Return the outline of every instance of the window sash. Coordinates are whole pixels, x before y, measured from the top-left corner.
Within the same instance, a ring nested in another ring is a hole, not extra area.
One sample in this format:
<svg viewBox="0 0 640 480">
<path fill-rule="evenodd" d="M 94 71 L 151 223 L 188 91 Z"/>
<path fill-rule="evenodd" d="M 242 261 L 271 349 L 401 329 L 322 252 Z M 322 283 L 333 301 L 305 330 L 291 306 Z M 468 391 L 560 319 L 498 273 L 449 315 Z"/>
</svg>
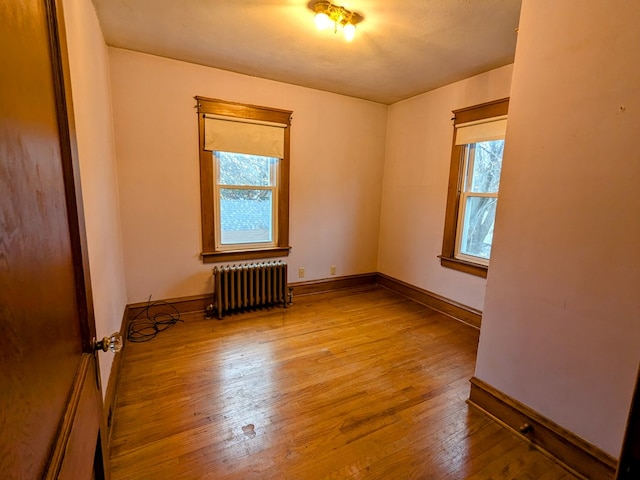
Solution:
<svg viewBox="0 0 640 480">
<path fill-rule="evenodd" d="M 491 259 L 463 252 L 463 241 L 468 237 L 468 228 L 472 228 L 467 223 L 467 209 L 471 198 L 498 198 L 498 192 L 491 192 L 473 191 L 472 186 L 474 183 L 474 164 L 476 160 L 476 142 L 469 144 L 461 145 L 463 152 L 463 160 L 464 164 L 462 169 L 463 175 L 459 199 L 457 224 L 456 228 L 454 258 L 488 266 Z M 494 138 L 493 140 L 502 140 L 502 138 Z M 488 141 L 486 138 L 480 141 Z M 495 216 L 492 221 L 495 222 Z"/>
<path fill-rule="evenodd" d="M 463 179 L 461 192 L 478 193 L 476 194 L 485 193 L 498 193 L 498 191 L 493 192 L 490 190 L 484 190 L 478 189 L 474 190 L 474 181 L 476 180 L 475 173 L 475 166 L 477 159 L 477 151 L 478 151 L 476 143 L 472 143 L 462 146 L 464 163 L 463 170 Z M 494 140 L 502 140 L 500 137 Z"/>
<path fill-rule="evenodd" d="M 490 259 L 462 252 L 463 241 L 466 237 L 465 233 L 466 221 L 466 213 L 467 207 L 471 198 L 495 198 L 497 201 L 498 195 L 497 193 L 487 193 L 461 192 L 459 206 L 458 223 L 457 225 L 455 251 L 454 256 L 459 259 L 488 266 Z M 495 223 L 495 216 L 493 220 Z"/>
<path fill-rule="evenodd" d="M 220 176 L 220 159 L 216 151 L 212 155 L 212 160 L 215 164 L 213 171 L 214 176 L 213 181 L 213 191 L 214 211 L 218 220 L 215 225 L 216 232 L 215 239 L 216 250 L 223 251 L 246 250 L 250 250 L 273 247 L 278 245 L 278 200 L 280 161 L 271 162 L 270 167 L 271 185 L 265 185 L 220 184 L 219 180 Z M 265 242 L 223 243 L 222 238 L 222 223 L 221 200 L 223 190 L 262 190 L 271 192 L 271 241 Z"/>
</svg>

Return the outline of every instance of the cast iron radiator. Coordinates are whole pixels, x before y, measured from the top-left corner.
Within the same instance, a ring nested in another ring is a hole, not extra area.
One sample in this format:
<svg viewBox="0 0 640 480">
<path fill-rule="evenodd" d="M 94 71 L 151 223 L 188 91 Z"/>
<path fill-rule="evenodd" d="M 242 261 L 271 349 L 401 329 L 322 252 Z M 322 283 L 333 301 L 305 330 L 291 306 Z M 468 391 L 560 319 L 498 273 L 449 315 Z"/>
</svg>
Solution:
<svg viewBox="0 0 640 480">
<path fill-rule="evenodd" d="M 213 268 L 214 284 L 214 301 L 218 319 L 222 318 L 223 314 L 256 308 L 272 306 L 281 303 L 286 309 L 287 303 L 287 264 L 281 261 L 245 264 L 217 267 Z"/>
</svg>

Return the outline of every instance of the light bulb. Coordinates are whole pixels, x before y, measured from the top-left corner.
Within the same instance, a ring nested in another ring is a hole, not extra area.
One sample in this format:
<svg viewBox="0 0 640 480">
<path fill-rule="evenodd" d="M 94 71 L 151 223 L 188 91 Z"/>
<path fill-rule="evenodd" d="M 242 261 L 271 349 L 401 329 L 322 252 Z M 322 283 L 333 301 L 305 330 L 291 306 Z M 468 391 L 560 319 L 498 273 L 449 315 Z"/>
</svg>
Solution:
<svg viewBox="0 0 640 480">
<path fill-rule="evenodd" d="M 329 17 L 326 13 L 325 13 L 320 12 L 315 15 L 315 22 L 316 26 L 319 30 L 323 30 L 331 26 L 332 23 Z"/>
<path fill-rule="evenodd" d="M 347 41 L 352 41 L 355 35 L 356 27 L 351 23 L 347 23 L 343 28 L 343 32 L 344 36 Z"/>
</svg>

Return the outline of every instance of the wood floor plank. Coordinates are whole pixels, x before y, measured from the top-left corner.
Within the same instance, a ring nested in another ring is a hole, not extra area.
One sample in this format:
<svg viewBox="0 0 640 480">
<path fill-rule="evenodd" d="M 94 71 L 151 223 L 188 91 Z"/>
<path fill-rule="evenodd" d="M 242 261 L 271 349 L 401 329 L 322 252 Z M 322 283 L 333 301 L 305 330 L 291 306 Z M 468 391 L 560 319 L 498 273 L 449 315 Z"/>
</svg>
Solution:
<svg viewBox="0 0 640 480">
<path fill-rule="evenodd" d="M 577 478 L 484 415 L 468 407 L 469 379 L 473 375 L 479 331 L 384 289 L 367 289 L 296 297 L 290 309 L 275 308 L 226 317 L 221 320 L 206 319 L 200 314 L 184 315 L 178 323 L 146 343 L 130 343 L 125 348 L 111 440 L 112 480 L 166 479 L 424 479 L 445 480 L 470 479 L 571 480 Z"/>
</svg>

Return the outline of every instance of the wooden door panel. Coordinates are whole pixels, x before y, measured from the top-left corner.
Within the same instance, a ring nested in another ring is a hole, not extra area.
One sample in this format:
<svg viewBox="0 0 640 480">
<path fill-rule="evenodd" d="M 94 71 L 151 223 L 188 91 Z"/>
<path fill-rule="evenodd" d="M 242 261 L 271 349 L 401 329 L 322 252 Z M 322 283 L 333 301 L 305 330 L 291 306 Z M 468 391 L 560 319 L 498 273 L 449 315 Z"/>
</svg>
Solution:
<svg viewBox="0 0 640 480">
<path fill-rule="evenodd" d="M 94 332 L 90 291 L 79 190 L 77 160 L 74 155 L 71 101 L 64 48 L 59 29 L 64 27 L 58 14 L 59 0 L 0 0 L 0 336 L 2 343 L 0 350 L 0 476 L 4 479 L 53 477 L 68 472 L 84 472 L 87 462 L 92 467 L 101 416 L 101 394 L 95 379 L 95 358 L 90 351 L 91 337 Z M 66 478 L 89 478 L 89 474 Z"/>
<path fill-rule="evenodd" d="M 99 398 L 97 397 L 95 359 L 92 354 L 83 354 L 80 366 L 74 387 L 71 400 L 68 405 L 68 410 L 64 418 L 59 441 L 54 451 L 54 455 L 60 455 L 59 459 L 54 457 L 47 478 L 58 478 L 62 480 L 90 479 L 94 465 L 94 454 L 97 446 L 96 439 L 98 438 L 100 417 Z M 55 471 L 59 464 L 59 472 Z"/>
<path fill-rule="evenodd" d="M 36 452 L 51 445 L 59 426 L 50 419 L 60 419 L 74 380 L 81 348 L 79 324 L 68 321 L 77 317 L 73 265 L 64 255 L 70 248 L 68 231 L 61 230 L 68 222 L 65 209 L 64 192 L 56 191 L 54 185 L 62 183 L 57 137 L 40 132 L 20 132 L 5 127 L 0 133 L 0 155 L 3 159 L 0 169 L 0 190 L 2 194 L 2 272 L 0 276 L 0 301 L 2 312 L 0 335 L 4 340 L 2 355 L 3 434 L 15 440 L 8 445 L 7 456 L 0 460 L 0 472 L 4 462 L 21 463 L 26 472 L 41 472 L 47 457 Z M 24 147 L 25 142 L 38 145 Z"/>
</svg>

